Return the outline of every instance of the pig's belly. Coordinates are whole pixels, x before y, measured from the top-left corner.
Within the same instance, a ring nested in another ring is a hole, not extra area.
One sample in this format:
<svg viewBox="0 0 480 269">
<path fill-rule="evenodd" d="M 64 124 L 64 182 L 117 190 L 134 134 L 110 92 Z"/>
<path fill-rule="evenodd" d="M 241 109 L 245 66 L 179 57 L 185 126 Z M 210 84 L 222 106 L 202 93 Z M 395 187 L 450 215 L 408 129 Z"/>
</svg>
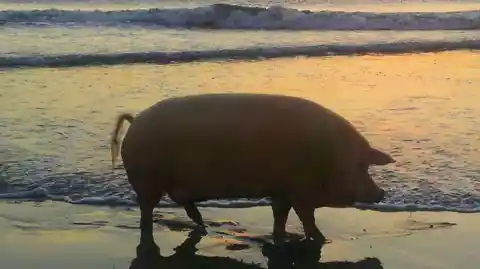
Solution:
<svg viewBox="0 0 480 269">
<path fill-rule="evenodd" d="M 243 198 L 258 199 L 272 196 L 275 192 L 275 187 L 266 186 L 265 184 L 242 184 L 238 184 L 229 181 L 220 183 L 211 181 L 204 184 L 188 184 L 187 182 L 177 185 L 170 190 L 168 194 L 173 201 L 179 204 L 190 202 L 198 202 L 207 200 L 222 199 L 226 200 Z"/>
</svg>

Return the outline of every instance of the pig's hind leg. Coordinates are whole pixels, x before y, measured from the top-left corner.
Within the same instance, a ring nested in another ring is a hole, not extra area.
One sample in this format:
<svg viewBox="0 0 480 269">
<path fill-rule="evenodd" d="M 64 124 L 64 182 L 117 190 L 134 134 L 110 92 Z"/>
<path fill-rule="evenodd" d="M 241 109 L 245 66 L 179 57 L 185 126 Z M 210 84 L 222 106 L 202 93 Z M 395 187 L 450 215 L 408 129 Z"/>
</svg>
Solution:
<svg viewBox="0 0 480 269">
<path fill-rule="evenodd" d="M 295 211 L 303 225 L 306 238 L 308 239 L 312 239 L 317 242 L 324 243 L 326 240 L 325 236 L 321 232 L 316 225 L 315 220 L 314 211 L 315 213 L 315 207 L 303 202 L 295 203 L 294 202 L 293 207 Z"/>
<path fill-rule="evenodd" d="M 201 214 L 197 206 L 192 202 L 186 202 L 188 203 L 183 203 L 183 206 L 186 212 L 188 217 L 194 222 L 198 225 L 198 228 L 203 229 L 205 229 L 205 225 Z"/>
<path fill-rule="evenodd" d="M 158 181 L 152 180 L 152 176 L 151 176 L 146 173 L 134 173 L 130 170 L 127 169 L 128 179 L 134 190 L 137 195 L 137 201 L 141 210 L 140 227 L 141 231 L 140 238 L 140 243 L 137 247 L 137 256 L 150 255 L 159 255 L 159 248 L 155 242 L 153 235 L 153 210 L 164 194 L 164 192 L 159 184 L 150 184 Z"/>
<path fill-rule="evenodd" d="M 189 199 L 185 199 L 185 197 L 184 193 L 177 191 L 171 191 L 169 194 L 170 198 L 176 203 L 184 208 L 186 212 L 188 217 L 196 224 L 197 224 L 197 232 L 206 233 L 206 226 L 205 226 L 203 218 L 198 208 L 195 204 L 194 202 Z"/>
<path fill-rule="evenodd" d="M 284 243 L 286 238 L 286 225 L 288 218 L 289 213 L 291 209 L 292 205 L 288 200 L 277 197 L 272 197 L 272 208 L 274 220 L 273 235 L 273 240 L 275 245 L 280 245 Z"/>
</svg>

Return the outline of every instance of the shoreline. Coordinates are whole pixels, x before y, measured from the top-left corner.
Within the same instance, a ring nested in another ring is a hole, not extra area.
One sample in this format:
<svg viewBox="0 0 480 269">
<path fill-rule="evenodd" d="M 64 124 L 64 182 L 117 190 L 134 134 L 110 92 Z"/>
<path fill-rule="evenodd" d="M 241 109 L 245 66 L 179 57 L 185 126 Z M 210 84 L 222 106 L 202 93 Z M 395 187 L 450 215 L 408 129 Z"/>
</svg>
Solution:
<svg viewBox="0 0 480 269">
<path fill-rule="evenodd" d="M 106 207 L 114 209 L 129 209 L 133 208 L 138 209 L 139 205 L 129 200 L 115 198 L 117 199 L 94 197 L 88 197 L 75 201 L 70 200 L 66 198 L 62 199 L 55 197 L 53 198 L 48 196 L 45 191 L 36 192 L 36 188 L 35 190 L 15 193 L 0 193 L 0 203 L 24 203 L 53 202 L 64 203 L 72 205 L 99 207 Z M 386 213 L 411 213 L 415 212 L 438 213 L 449 213 L 476 214 L 480 213 L 480 206 L 472 208 L 448 207 L 437 205 L 411 204 L 390 204 L 386 203 L 368 204 L 357 203 L 357 204 L 347 209 L 351 209 L 371 211 Z M 255 199 L 251 200 L 247 199 L 233 200 L 209 200 L 197 203 L 197 208 L 220 209 L 244 209 L 260 207 L 268 207 L 271 205 L 267 197 L 260 199 Z M 168 209 L 180 209 L 182 208 L 172 201 L 168 202 L 162 199 L 156 207 L 157 210 Z M 22 198 L 28 193 L 41 193 L 47 197 L 43 198 Z"/>
<path fill-rule="evenodd" d="M 320 259 L 313 268 L 337 269 L 352 268 L 378 269 L 449 268 L 475 269 L 480 262 L 480 257 L 475 254 L 476 238 L 480 238 L 480 218 L 474 214 L 446 212 L 401 212 L 389 213 L 366 210 L 321 208 L 316 211 L 317 225 L 330 242 L 322 246 Z M 0 203 L 0 227 L 3 234 L 0 238 L 2 268 L 42 269 L 69 268 L 145 268 L 145 262 L 136 258 L 135 250 L 139 239 L 139 211 L 135 209 L 125 209 L 78 205 L 48 201 L 44 202 Z M 208 235 L 200 238 L 193 233 L 188 237 L 194 224 L 187 218 L 183 209 L 164 208 L 155 210 L 156 221 L 154 235 L 164 257 L 149 261 L 152 268 L 267 268 L 268 261 L 272 262 L 272 248 L 268 249 L 272 225 L 271 209 L 264 207 L 238 209 L 200 208 L 209 229 Z M 302 229 L 297 216 L 291 211 L 287 227 L 293 239 L 303 236 Z M 284 256 L 295 257 L 304 245 L 294 245 Z M 181 251 L 175 254 L 174 249 L 186 240 Z M 270 259 L 262 254 L 270 251 Z"/>
<path fill-rule="evenodd" d="M 102 68 L 120 66 L 161 66 L 181 64 L 210 63 L 209 64 L 254 61 L 277 60 L 285 60 L 301 58 L 318 59 L 336 57 L 395 56 L 402 56 L 416 54 L 457 53 L 469 53 L 476 54 L 480 52 L 480 40 L 472 39 L 458 41 L 432 41 L 423 43 L 406 41 L 389 44 L 385 43 L 357 44 L 349 45 L 328 44 L 291 47 L 293 46 L 271 47 L 257 47 L 233 49 L 168 52 L 161 51 L 147 52 L 127 52 L 107 54 L 87 54 L 44 55 L 32 60 L 31 56 L 0 57 L 0 68 L 9 71 L 36 69 L 47 69 L 90 68 L 97 67 Z"/>
</svg>

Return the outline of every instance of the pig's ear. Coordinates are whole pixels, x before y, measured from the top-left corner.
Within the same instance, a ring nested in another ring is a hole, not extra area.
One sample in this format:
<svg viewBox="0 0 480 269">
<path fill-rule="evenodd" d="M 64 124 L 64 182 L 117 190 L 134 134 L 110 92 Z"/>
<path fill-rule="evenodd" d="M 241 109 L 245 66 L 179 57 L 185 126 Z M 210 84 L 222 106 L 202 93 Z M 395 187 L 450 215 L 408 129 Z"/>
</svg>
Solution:
<svg viewBox="0 0 480 269">
<path fill-rule="evenodd" d="M 371 147 L 368 158 L 371 165 L 385 165 L 396 162 L 391 156 L 377 149 Z"/>
</svg>

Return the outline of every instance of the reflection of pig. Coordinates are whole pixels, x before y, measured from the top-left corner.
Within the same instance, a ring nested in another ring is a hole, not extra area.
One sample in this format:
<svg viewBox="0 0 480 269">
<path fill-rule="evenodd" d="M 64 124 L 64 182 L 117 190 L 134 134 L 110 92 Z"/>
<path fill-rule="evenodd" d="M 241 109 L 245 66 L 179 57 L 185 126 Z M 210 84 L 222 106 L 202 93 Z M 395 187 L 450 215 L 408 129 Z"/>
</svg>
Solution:
<svg viewBox="0 0 480 269">
<path fill-rule="evenodd" d="M 189 217 L 199 225 L 203 226 L 203 220 L 194 202 L 213 199 L 256 198 L 271 197 L 274 217 L 274 239 L 278 243 L 284 240 L 285 226 L 289 211 L 293 207 L 303 224 L 306 237 L 324 240 L 323 236 L 315 225 L 314 210 L 319 207 L 350 207 L 354 202 L 375 203 L 383 199 L 385 192 L 377 186 L 368 173 L 369 165 L 383 165 L 395 162 L 390 156 L 370 146 L 366 139 L 346 120 L 333 112 L 313 102 L 294 97 L 258 94 L 206 94 L 163 100 L 135 116 L 127 114 L 120 115 L 112 138 L 112 159 L 113 165 L 119 150 L 118 133 L 125 119 L 132 123 L 124 138 L 121 153 L 130 184 L 136 193 L 141 212 L 141 241 L 138 251 L 156 249 L 152 233 L 152 211 L 163 195 L 168 194 L 172 200 L 184 207 Z"/>
</svg>

